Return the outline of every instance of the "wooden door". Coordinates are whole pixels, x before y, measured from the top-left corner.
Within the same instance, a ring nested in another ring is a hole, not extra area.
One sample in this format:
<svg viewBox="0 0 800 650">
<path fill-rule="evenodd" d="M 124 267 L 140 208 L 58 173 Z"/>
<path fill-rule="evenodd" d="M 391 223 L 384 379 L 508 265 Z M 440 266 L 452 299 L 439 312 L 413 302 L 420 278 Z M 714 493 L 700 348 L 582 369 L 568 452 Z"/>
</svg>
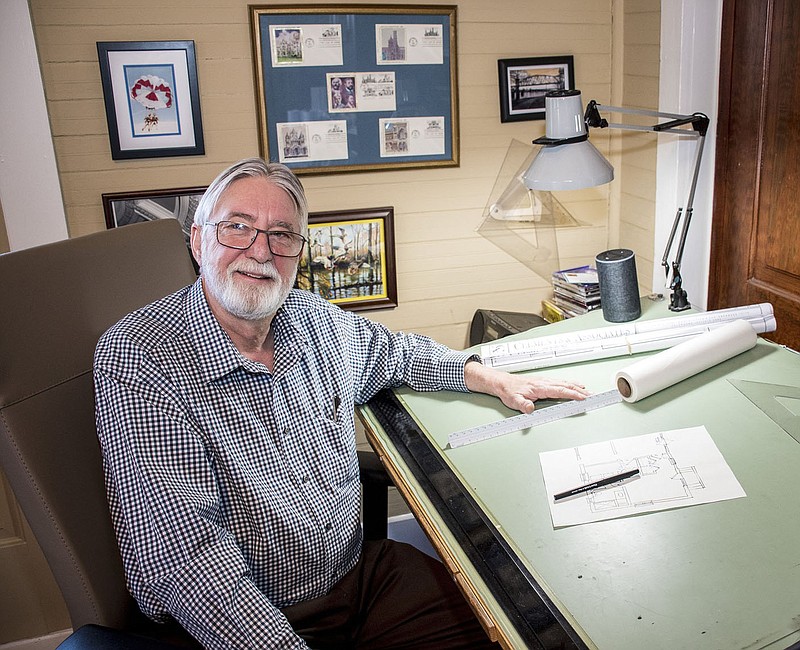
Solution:
<svg viewBox="0 0 800 650">
<path fill-rule="evenodd" d="M 65 605 L 44 557 L 27 523 L 24 518 L 5 478 L 0 471 L 0 646 L 9 642 L 43 636 L 70 628 L 70 622 Z"/>
<path fill-rule="evenodd" d="M 772 302 L 778 325 L 778 331 L 765 336 L 800 351 L 800 152 L 800 49 L 797 45 L 800 34 L 800 3 L 795 0 L 725 0 L 723 7 L 720 76 L 720 92 L 715 179 L 715 195 L 711 245 L 709 308 L 714 309 L 761 302 Z"/>
</svg>

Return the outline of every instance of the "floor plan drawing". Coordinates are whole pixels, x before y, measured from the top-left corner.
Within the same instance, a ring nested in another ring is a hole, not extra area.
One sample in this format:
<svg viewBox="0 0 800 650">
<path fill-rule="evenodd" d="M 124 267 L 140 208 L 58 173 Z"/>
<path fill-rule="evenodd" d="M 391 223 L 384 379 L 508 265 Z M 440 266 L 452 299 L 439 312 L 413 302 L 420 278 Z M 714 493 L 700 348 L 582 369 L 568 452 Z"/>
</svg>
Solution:
<svg viewBox="0 0 800 650">
<path fill-rule="evenodd" d="M 590 459 L 586 462 L 582 457 L 581 448 L 575 448 L 576 459 L 579 469 L 581 483 L 590 483 L 632 469 L 639 469 L 641 478 L 647 478 L 648 482 L 653 484 L 652 488 L 641 502 L 642 495 L 636 496 L 636 491 L 632 494 L 624 484 L 586 492 L 584 496 L 592 512 L 602 512 L 619 508 L 628 508 L 670 501 L 692 499 L 698 491 L 705 487 L 699 472 L 694 465 L 680 466 L 671 452 L 669 443 L 663 434 L 655 434 L 652 443 L 656 451 L 647 454 L 626 459 L 617 452 L 614 440 L 608 443 L 607 456 L 616 460 L 595 462 Z"/>
<path fill-rule="evenodd" d="M 550 497 L 550 508 L 554 526 L 565 526 L 728 499 L 744 497 L 744 492 L 704 426 L 699 426 L 617 439 L 570 448 L 540 453 L 540 463 L 547 493 Z M 552 499 L 552 495 L 633 469 L 639 469 L 639 474 L 631 479 L 604 487 L 589 490 L 557 502 Z"/>
</svg>

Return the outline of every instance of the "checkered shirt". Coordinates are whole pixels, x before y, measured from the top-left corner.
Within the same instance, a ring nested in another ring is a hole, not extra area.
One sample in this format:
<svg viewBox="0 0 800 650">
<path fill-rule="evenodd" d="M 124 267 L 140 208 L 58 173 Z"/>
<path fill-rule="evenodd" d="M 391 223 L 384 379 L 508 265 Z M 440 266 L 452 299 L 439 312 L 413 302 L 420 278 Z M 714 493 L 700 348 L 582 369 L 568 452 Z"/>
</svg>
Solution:
<svg viewBox="0 0 800 650">
<path fill-rule="evenodd" d="M 323 595 L 355 565 L 361 550 L 360 491 L 354 429 L 354 405 L 363 403 L 384 387 L 405 384 L 417 390 L 465 390 L 463 368 L 469 354 L 455 352 L 423 336 L 390 332 L 384 326 L 334 306 L 311 293 L 293 290 L 273 320 L 275 344 L 274 372 L 240 354 L 211 312 L 199 282 L 126 316 L 101 338 L 95 356 L 96 417 L 111 512 L 130 589 L 142 610 L 157 621 L 173 617 L 207 647 L 306 648 L 277 608 Z"/>
</svg>

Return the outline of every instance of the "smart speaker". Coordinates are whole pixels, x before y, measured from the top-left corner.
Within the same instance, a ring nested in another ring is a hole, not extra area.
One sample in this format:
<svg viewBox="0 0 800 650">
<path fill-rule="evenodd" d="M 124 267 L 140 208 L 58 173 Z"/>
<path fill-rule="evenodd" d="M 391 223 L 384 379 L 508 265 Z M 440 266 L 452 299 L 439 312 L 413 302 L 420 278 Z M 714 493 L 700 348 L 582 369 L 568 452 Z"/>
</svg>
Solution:
<svg viewBox="0 0 800 650">
<path fill-rule="evenodd" d="M 635 258 L 633 251 L 626 249 L 612 249 L 598 254 L 595 259 L 600 288 L 601 306 L 605 320 L 612 322 L 626 322 L 638 318 L 641 314 Z"/>
</svg>

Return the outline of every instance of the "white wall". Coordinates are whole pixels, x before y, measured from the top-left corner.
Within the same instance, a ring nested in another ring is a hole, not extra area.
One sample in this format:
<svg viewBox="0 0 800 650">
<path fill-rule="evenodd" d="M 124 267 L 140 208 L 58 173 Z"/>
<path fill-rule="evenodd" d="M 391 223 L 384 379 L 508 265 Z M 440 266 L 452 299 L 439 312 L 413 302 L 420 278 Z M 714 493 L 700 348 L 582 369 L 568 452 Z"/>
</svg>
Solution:
<svg viewBox="0 0 800 650">
<path fill-rule="evenodd" d="M 694 203 L 694 210 L 682 264 L 682 273 L 689 300 L 695 308 L 705 309 L 707 305 L 713 196 L 715 139 L 717 118 L 720 35 L 721 29 L 722 0 L 662 0 L 661 17 L 660 111 L 687 114 L 702 112 L 711 118 Z M 686 203 L 696 143 L 687 139 L 661 136 L 658 152 L 655 241 L 655 256 L 653 274 L 653 290 L 667 294 L 664 284 L 664 274 L 660 262 L 678 206 Z"/>
<path fill-rule="evenodd" d="M 1 0 L 0 5 L 0 86 L 3 90 L 0 94 L 0 198 L 11 251 L 68 238 L 68 232 L 41 76 L 27 0 Z"/>
</svg>

